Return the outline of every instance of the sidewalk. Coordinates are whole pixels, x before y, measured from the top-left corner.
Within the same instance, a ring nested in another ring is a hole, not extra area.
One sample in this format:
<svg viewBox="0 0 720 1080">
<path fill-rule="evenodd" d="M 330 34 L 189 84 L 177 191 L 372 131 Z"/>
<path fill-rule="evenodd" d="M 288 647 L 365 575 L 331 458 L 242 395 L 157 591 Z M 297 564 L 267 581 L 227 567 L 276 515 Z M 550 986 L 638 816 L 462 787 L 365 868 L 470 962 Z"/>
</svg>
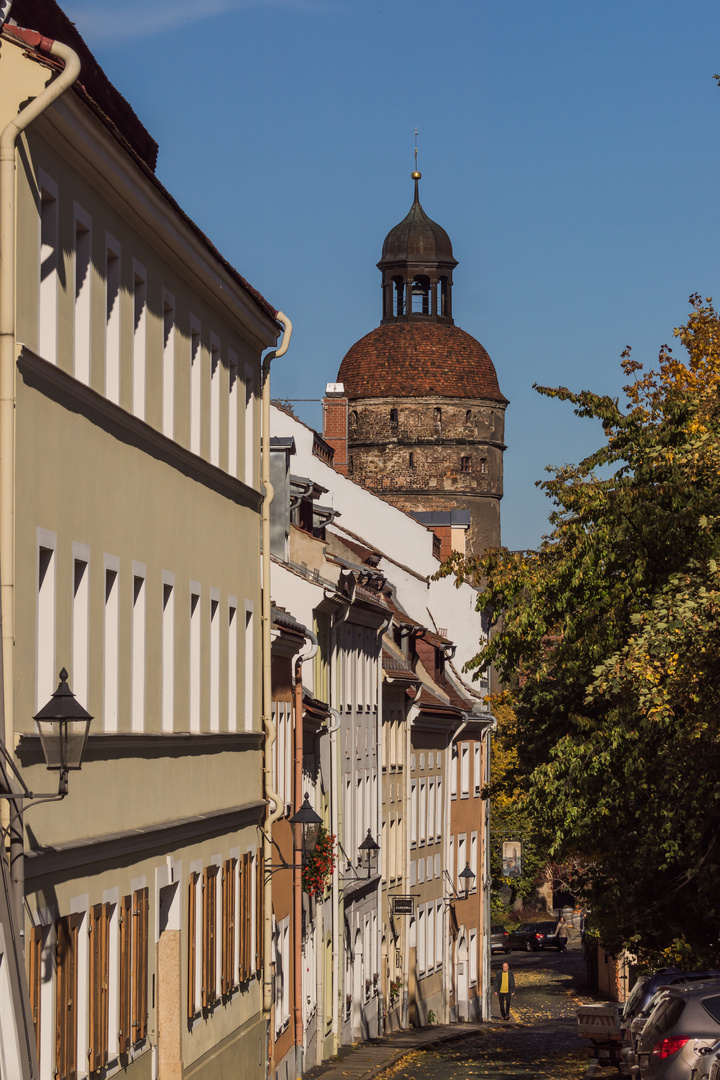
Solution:
<svg viewBox="0 0 720 1080">
<path fill-rule="evenodd" d="M 341 1048 L 338 1058 L 306 1071 L 304 1077 L 313 1080 L 320 1077 L 324 1080 L 359 1080 L 372 1077 L 390 1067 L 413 1050 L 430 1048 L 486 1030 L 490 1025 L 476 1022 L 442 1025 L 433 1025 L 429 1027 L 393 1032 L 382 1038 Z"/>
</svg>

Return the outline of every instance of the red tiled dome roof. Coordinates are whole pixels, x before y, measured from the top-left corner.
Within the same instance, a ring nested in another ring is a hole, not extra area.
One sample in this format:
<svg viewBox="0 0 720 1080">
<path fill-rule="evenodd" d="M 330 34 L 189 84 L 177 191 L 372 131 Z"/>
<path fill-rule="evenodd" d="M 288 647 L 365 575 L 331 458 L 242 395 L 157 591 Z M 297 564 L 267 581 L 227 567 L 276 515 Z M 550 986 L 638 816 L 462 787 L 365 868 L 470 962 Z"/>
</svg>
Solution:
<svg viewBox="0 0 720 1080">
<path fill-rule="evenodd" d="M 428 321 L 399 321 L 382 324 L 353 345 L 343 359 L 336 381 L 344 383 L 346 396 L 351 399 L 433 396 L 490 400 L 507 403 L 499 388 L 494 366 L 487 352 L 479 342 L 459 327 Z"/>
</svg>

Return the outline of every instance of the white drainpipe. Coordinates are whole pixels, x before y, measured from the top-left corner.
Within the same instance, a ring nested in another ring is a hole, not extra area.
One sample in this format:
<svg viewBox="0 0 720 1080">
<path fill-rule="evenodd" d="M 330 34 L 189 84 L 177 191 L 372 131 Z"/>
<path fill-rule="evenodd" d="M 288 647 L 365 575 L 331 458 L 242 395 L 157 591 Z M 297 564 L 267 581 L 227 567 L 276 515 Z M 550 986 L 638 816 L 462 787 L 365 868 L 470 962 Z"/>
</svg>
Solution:
<svg viewBox="0 0 720 1080">
<path fill-rule="evenodd" d="M 284 326 L 283 336 L 279 347 L 265 356 L 262 366 L 262 481 L 265 492 L 262 509 L 262 655 L 263 659 L 262 710 L 263 727 L 266 734 L 264 749 L 264 791 L 268 805 L 263 837 L 264 865 L 268 866 L 271 861 L 271 825 L 282 816 L 282 805 L 280 797 L 272 788 L 272 748 L 276 738 L 276 726 L 272 719 L 271 644 L 271 566 L 270 543 L 270 507 L 274 492 L 270 479 L 270 365 L 273 359 L 286 354 L 292 333 L 292 322 L 281 312 L 277 312 L 275 319 Z M 272 881 L 270 873 L 266 868 L 264 886 L 263 964 L 263 1006 L 268 1032 L 268 1063 L 270 1060 L 270 1017 L 272 1006 Z"/>
</svg>

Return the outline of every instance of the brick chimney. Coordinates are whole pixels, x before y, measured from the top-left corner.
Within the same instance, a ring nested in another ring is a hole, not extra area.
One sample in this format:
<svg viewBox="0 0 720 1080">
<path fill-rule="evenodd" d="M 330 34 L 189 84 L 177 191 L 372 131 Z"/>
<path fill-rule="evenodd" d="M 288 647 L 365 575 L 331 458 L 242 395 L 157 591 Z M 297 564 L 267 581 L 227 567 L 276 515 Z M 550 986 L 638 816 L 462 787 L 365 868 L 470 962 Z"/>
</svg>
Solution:
<svg viewBox="0 0 720 1080">
<path fill-rule="evenodd" d="M 348 401 L 342 383 L 328 383 L 326 387 L 326 396 L 323 400 L 323 439 L 334 449 L 334 456 L 333 465 L 336 470 L 344 475 L 348 476 Z"/>
</svg>

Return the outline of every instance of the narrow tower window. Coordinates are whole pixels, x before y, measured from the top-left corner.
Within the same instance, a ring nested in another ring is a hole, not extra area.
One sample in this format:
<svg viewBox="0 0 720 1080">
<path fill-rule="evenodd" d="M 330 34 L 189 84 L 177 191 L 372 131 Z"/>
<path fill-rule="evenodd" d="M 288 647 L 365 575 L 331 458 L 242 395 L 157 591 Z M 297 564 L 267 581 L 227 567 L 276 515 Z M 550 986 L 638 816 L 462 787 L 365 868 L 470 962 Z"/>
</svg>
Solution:
<svg viewBox="0 0 720 1080">
<path fill-rule="evenodd" d="M 391 408 L 390 413 L 390 422 L 393 426 L 398 424 L 398 412 L 397 408 Z"/>
<path fill-rule="evenodd" d="M 461 459 L 461 472 L 465 473 L 469 473 L 471 470 L 471 458 L 468 456 L 463 456 Z"/>
</svg>

